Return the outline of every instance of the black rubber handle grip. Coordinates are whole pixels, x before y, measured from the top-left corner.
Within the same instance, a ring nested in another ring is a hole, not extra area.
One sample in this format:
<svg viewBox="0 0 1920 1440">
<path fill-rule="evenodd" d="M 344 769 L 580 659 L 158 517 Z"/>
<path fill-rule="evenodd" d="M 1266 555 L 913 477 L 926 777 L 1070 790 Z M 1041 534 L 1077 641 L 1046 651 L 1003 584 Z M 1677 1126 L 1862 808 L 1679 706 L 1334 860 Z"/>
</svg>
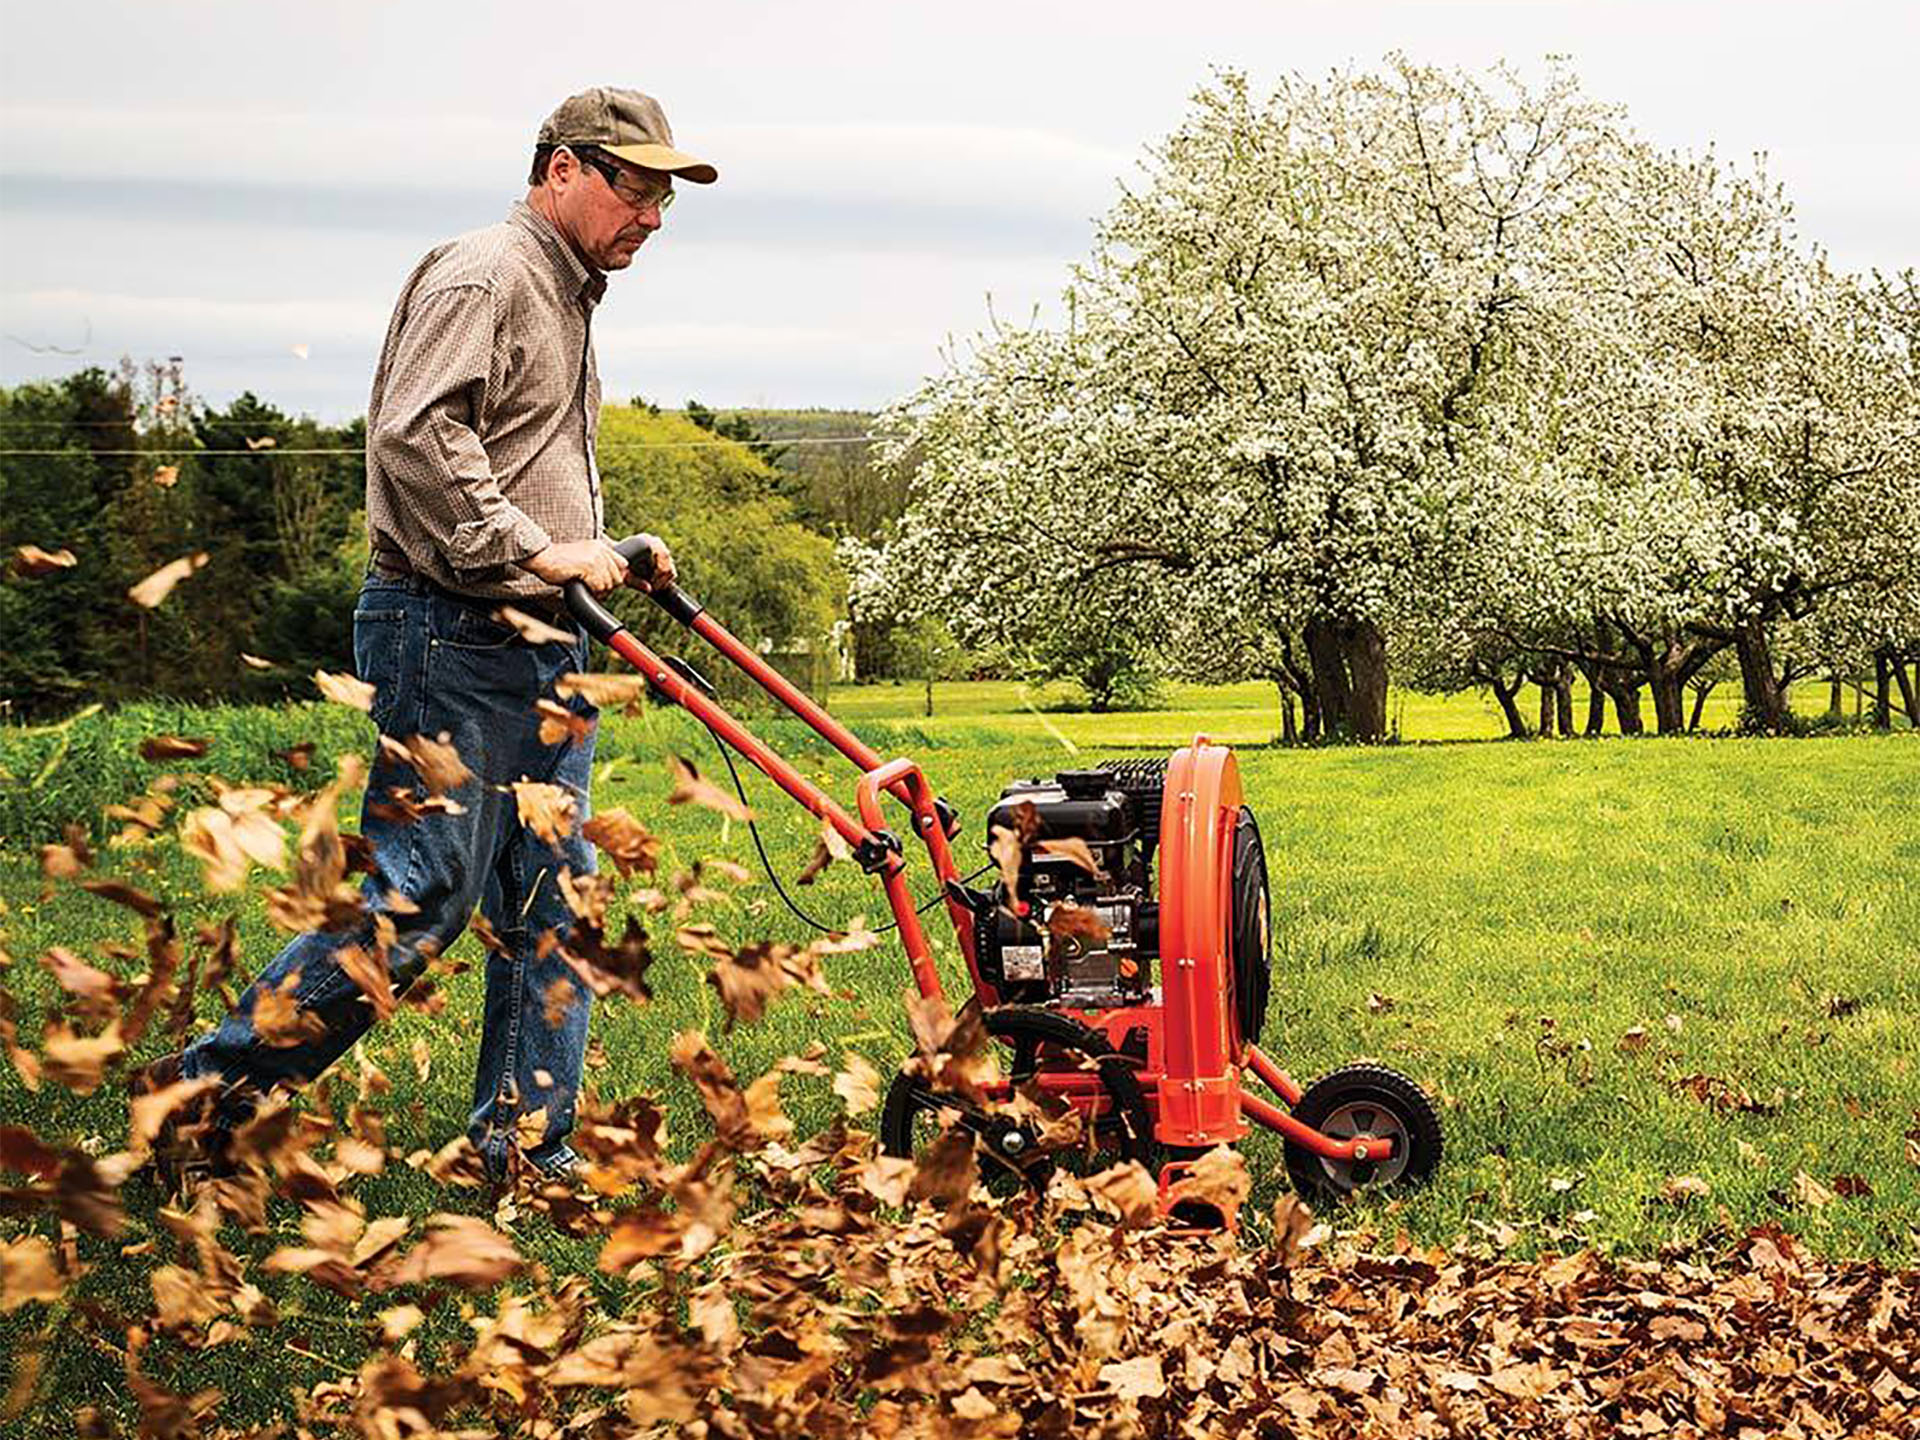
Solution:
<svg viewBox="0 0 1920 1440">
<path fill-rule="evenodd" d="M 563 593 L 570 612 L 596 640 L 605 643 L 624 626 L 592 593 L 581 580 L 575 579 L 564 583 Z M 645 593 L 677 622 L 689 627 L 704 607 L 676 584 Z M 648 559 L 650 575 L 652 548 L 646 536 L 636 535 L 616 543 L 614 548 L 630 565 L 644 557 Z"/>
</svg>

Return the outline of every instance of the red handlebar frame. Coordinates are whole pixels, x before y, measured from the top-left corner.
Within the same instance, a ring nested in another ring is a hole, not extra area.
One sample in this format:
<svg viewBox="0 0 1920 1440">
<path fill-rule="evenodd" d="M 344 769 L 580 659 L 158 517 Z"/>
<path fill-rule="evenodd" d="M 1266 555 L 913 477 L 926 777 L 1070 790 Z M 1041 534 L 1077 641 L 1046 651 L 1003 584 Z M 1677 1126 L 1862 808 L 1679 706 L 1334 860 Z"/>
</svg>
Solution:
<svg viewBox="0 0 1920 1440">
<path fill-rule="evenodd" d="M 959 878 L 949 841 L 959 828 L 955 814 L 934 792 L 915 763 L 906 759 L 885 760 L 675 585 L 647 593 L 664 611 L 699 635 L 860 769 L 856 818 L 722 707 L 639 640 L 577 580 L 564 587 L 568 606 L 588 631 L 639 671 L 660 693 L 695 717 L 811 813 L 833 828 L 866 868 L 879 873 L 920 993 L 927 998 L 941 997 L 942 990 L 930 948 L 908 887 L 900 842 L 883 827 L 879 795 L 885 790 L 908 808 L 913 833 L 925 844 L 967 967 L 986 1004 L 997 1002 L 991 988 L 981 984 L 974 956 L 972 913 L 956 896 L 950 883 Z M 648 546 L 638 536 L 615 546 L 630 561 Z"/>
</svg>

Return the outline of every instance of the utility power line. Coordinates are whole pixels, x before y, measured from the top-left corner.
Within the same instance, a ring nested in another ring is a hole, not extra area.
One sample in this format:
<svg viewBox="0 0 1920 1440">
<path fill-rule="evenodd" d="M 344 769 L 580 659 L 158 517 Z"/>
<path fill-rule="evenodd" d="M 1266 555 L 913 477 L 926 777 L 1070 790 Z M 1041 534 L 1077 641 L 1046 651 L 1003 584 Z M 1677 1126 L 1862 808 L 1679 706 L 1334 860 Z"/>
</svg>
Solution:
<svg viewBox="0 0 1920 1440">
<path fill-rule="evenodd" d="M 138 448 L 89 449 L 83 448 L 0 448 L 0 456 L 14 457 L 163 456 L 252 456 L 256 458 L 279 456 L 365 456 L 364 447 L 319 447 L 199 448 L 189 445 L 158 445 Z M 595 448 L 616 451 L 628 450 L 710 448 L 735 445 L 756 446 L 786 446 L 864 444 L 879 437 L 870 434 L 856 436 L 771 438 L 742 441 L 730 440 L 605 442 Z"/>
</svg>

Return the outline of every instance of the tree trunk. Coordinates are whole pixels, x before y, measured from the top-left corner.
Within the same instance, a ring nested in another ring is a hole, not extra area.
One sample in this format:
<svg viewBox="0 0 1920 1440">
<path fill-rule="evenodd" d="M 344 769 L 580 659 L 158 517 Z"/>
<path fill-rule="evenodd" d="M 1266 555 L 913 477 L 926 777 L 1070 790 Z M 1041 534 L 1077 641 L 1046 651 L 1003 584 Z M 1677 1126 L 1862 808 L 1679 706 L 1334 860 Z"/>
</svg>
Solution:
<svg viewBox="0 0 1920 1440">
<path fill-rule="evenodd" d="M 931 673 L 925 679 L 924 712 L 927 717 L 932 717 L 934 713 L 934 683 Z"/>
<path fill-rule="evenodd" d="M 1746 714 L 1744 720 L 1745 726 L 1767 733 L 1782 733 L 1788 728 L 1784 694 L 1772 667 L 1770 641 L 1765 621 L 1749 616 L 1735 630 L 1735 647 L 1741 671 Z"/>
<path fill-rule="evenodd" d="M 1306 625 L 1305 640 L 1322 735 L 1328 739 L 1379 740 L 1385 736 L 1387 675 L 1384 635 L 1368 621 L 1351 624 L 1314 619 Z"/>
<path fill-rule="evenodd" d="M 1608 693 L 1613 702 L 1620 731 L 1624 735 L 1640 735 L 1644 733 L 1639 686 L 1614 683 L 1608 687 Z"/>
<path fill-rule="evenodd" d="M 1685 732 L 1686 722 L 1684 684 L 1676 670 L 1657 657 L 1654 663 L 1648 667 L 1648 679 L 1654 702 L 1657 732 L 1661 734 L 1676 734 Z"/>
<path fill-rule="evenodd" d="M 1571 678 L 1568 667 L 1563 663 L 1556 672 L 1554 686 L 1559 733 L 1565 737 L 1571 738 L 1574 733 L 1572 687 Z"/>
<path fill-rule="evenodd" d="M 1320 715 L 1313 685 L 1310 667 L 1302 667 L 1295 657 L 1292 636 L 1284 632 L 1281 635 L 1281 657 L 1284 681 L 1300 700 L 1301 714 L 1299 738 L 1306 744 L 1316 743 L 1321 733 Z"/>
<path fill-rule="evenodd" d="M 1893 664 L 1893 673 L 1900 689 L 1909 729 L 1920 727 L 1920 711 L 1916 711 L 1916 693 L 1915 678 L 1909 676 L 1907 667 L 1903 660 L 1896 657 Z M 1916 670 L 1920 670 L 1920 666 L 1916 666 Z"/>
<path fill-rule="evenodd" d="M 1891 728 L 1891 659 L 1887 650 L 1883 648 L 1875 652 L 1875 696 L 1873 716 L 1873 724 L 1876 729 L 1887 730 Z"/>
<path fill-rule="evenodd" d="M 1695 687 L 1694 700 L 1687 731 L 1692 732 L 1698 729 L 1705 704 L 1712 691 L 1717 686 L 1717 682 L 1709 682 Z"/>
<path fill-rule="evenodd" d="M 1293 692 L 1291 687 L 1284 678 L 1275 681 L 1277 691 L 1281 722 L 1281 743 L 1291 746 L 1298 743 L 1299 738 L 1296 720 Z"/>
<path fill-rule="evenodd" d="M 1587 713 L 1583 734 L 1590 738 L 1600 736 L 1604 731 L 1606 708 L 1606 693 L 1600 682 L 1600 667 L 1578 661 L 1580 670 L 1588 685 L 1588 700 Z"/>
<path fill-rule="evenodd" d="M 1383 740 L 1387 734 L 1387 707 L 1388 673 L 1385 638 L 1378 626 L 1363 622 L 1350 628 L 1347 638 L 1347 655 L 1352 684 L 1354 731 L 1356 738 L 1371 741 Z"/>
<path fill-rule="evenodd" d="M 1323 737 L 1327 739 L 1349 738 L 1352 733 L 1350 720 L 1351 688 L 1336 627 L 1326 622 L 1311 619 L 1305 629 L 1305 643 L 1316 705 L 1320 715 Z"/>
<path fill-rule="evenodd" d="M 1843 683 L 1841 677 L 1836 673 L 1829 678 L 1829 705 L 1827 713 L 1830 718 L 1837 720 L 1844 717 L 1843 696 Z"/>
<path fill-rule="evenodd" d="M 1530 736 L 1524 718 L 1516 703 L 1516 698 L 1524 683 L 1524 678 L 1518 678 L 1509 686 L 1503 679 L 1500 672 L 1496 669 L 1487 675 L 1488 681 L 1502 709 L 1509 727 L 1509 738 L 1525 740 Z"/>
<path fill-rule="evenodd" d="M 1538 724 L 1538 733 L 1541 738 L 1553 738 L 1555 731 L 1554 691 L 1550 680 L 1546 678 L 1535 680 L 1539 691 Z"/>
</svg>

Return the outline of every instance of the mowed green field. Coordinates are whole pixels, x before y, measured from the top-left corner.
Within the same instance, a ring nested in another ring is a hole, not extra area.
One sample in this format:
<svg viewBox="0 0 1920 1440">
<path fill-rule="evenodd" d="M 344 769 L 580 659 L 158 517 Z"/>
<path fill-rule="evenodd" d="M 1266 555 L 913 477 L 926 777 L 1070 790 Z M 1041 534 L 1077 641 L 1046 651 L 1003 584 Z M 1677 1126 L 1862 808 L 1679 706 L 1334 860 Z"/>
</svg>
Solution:
<svg viewBox="0 0 1920 1440">
<path fill-rule="evenodd" d="M 1651 739 L 1286 750 L 1259 745 L 1273 730 L 1270 692 L 1255 686 L 1180 695 L 1184 709 L 1102 717 L 1046 713 L 977 687 L 942 687 L 933 721 L 901 714 L 922 698 L 916 687 L 841 692 L 834 704 L 885 753 L 913 753 L 966 818 L 962 862 L 981 861 L 981 818 L 1007 778 L 1168 748 L 1197 729 L 1240 744 L 1240 772 L 1266 838 L 1274 888 L 1275 982 L 1263 1045 L 1303 1081 L 1361 1056 L 1400 1067 L 1438 1097 L 1449 1148 L 1433 1184 L 1343 1207 L 1332 1223 L 1379 1239 L 1631 1253 L 1772 1220 L 1823 1252 L 1915 1262 L 1920 1212 L 1920 1024 L 1920 736 L 1853 734 L 1803 740 Z M 665 1101 L 674 1151 L 689 1154 L 707 1131 L 697 1096 L 666 1059 L 675 1032 L 703 1028 L 744 1081 L 818 1041 L 832 1064 L 853 1049 L 890 1074 L 911 1044 L 900 997 L 909 975 L 896 944 L 827 961 L 836 996 L 783 995 L 760 1023 L 728 1032 L 703 965 L 656 926 L 653 1004 L 600 1003 L 593 1023 L 604 1061 L 589 1078 L 609 1098 L 643 1091 Z M 748 864 L 758 878 L 704 913 L 730 941 L 809 938 L 766 883 L 745 827 L 699 809 L 666 807 L 665 754 L 678 751 L 727 784 L 710 740 L 682 715 L 655 711 L 604 725 L 595 808 L 623 805 L 667 837 L 671 869 L 717 854 Z M 452 980 L 440 1015 L 406 1010 L 363 1042 L 363 1057 L 391 1078 L 389 1149 L 438 1148 L 464 1129 L 478 1036 L 479 974 Z M 57 944 L 127 974 L 100 947 L 140 936 L 129 913 L 81 891 L 42 886 L 29 846 L 13 835 L 0 850 L 0 936 L 23 1038 L 35 1044 L 53 984 L 36 957 Z M 166 728 L 216 737 L 204 767 L 234 779 L 284 773 L 268 751 L 340 727 L 339 710 L 299 705 L 275 711 L 153 711 Z M 281 943 L 258 899 L 206 896 L 195 864 L 171 846 L 101 851 L 99 865 L 173 905 L 183 930 L 236 911 L 249 973 Z M 0 1066 L 0 1117 L 50 1136 L 118 1149 L 127 1119 L 117 1085 L 82 1098 L 48 1085 L 35 1095 Z M 291 1279 L 274 1290 L 297 1318 L 304 1351 L 285 1358 L 287 1382 L 308 1385 L 354 1367 L 367 1342 L 330 1295 Z M 55 1328 L 49 1393 L 68 1405 L 120 1390 L 115 1345 L 84 1327 Z M 117 1245 L 82 1238 L 82 1296 L 130 1319 L 150 1310 L 149 1258 L 120 1259 Z M 370 1216 L 478 1207 L 397 1163 L 352 1185 Z M 756 772 L 746 776 L 764 840 L 784 878 L 800 869 L 813 827 Z M 821 919 L 886 918 L 876 884 L 840 864 L 795 897 Z M 172 1356 L 171 1383 L 247 1390 L 248 1346 Z M 524 1217 L 515 1240 L 558 1272 L 592 1272 L 597 1245 Z M 1287 1184 L 1278 1140 L 1258 1133 L 1245 1146 L 1255 1181 L 1251 1226 Z M 824 1078 L 788 1077 L 785 1101 L 803 1136 L 842 1110 Z M 804 767 L 852 798 L 851 768 L 786 722 L 773 731 Z M 1428 728 L 1497 733 L 1471 700 L 1405 700 Z M 151 1190 L 139 1179 L 127 1186 L 132 1243 L 157 1232 Z M 0 1316 L 0 1351 L 49 1324 L 42 1306 Z M 953 938 L 933 924 L 951 994 L 966 993 Z M 290 1205 L 279 1236 L 235 1240 L 242 1254 L 264 1254 L 296 1233 Z M 426 1352 L 464 1329 L 444 1315 L 421 1331 Z M 1705 1198 L 1670 1199 L 1671 1180 L 1703 1180 Z M 408 1055 L 423 1036 L 433 1059 L 424 1078 Z M 351 1099 L 351 1059 L 330 1103 Z M 595 1274 L 613 1307 L 618 1283 Z M 917 892 L 932 894 L 916 854 Z"/>
</svg>

